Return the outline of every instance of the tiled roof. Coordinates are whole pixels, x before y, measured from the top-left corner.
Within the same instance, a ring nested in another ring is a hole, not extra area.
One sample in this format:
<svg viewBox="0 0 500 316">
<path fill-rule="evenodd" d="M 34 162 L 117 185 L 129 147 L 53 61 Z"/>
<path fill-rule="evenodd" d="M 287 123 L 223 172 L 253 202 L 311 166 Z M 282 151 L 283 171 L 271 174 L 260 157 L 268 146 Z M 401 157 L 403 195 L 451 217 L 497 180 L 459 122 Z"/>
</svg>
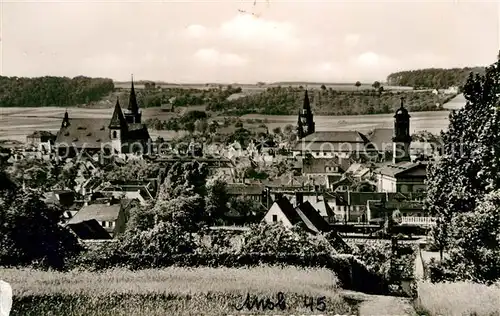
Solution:
<svg viewBox="0 0 500 316">
<path fill-rule="evenodd" d="M 290 202 L 286 197 L 282 197 L 275 200 L 275 202 L 290 222 L 292 225 L 296 225 L 297 223 L 301 222 L 301 218 L 293 206 Z"/>
<path fill-rule="evenodd" d="M 96 220 L 92 219 L 93 220 L 88 220 L 76 223 L 68 223 L 68 227 L 81 239 L 113 239 L 110 235 Z"/>
<path fill-rule="evenodd" d="M 306 142 L 337 142 L 344 143 L 342 142 L 349 143 L 367 143 L 368 141 L 367 137 L 361 133 L 356 131 L 322 131 L 320 132 L 316 132 L 305 137 L 302 139 Z"/>
<path fill-rule="evenodd" d="M 306 201 L 298 206 L 296 209 L 299 215 L 309 229 L 318 232 L 326 232 L 330 230 L 330 226 L 316 209 L 312 206 L 310 202 Z M 309 226 L 312 224 L 314 226 Z"/>
<path fill-rule="evenodd" d="M 336 216 L 335 215 L 335 214 L 327 202 L 325 198 L 321 198 L 321 200 L 314 202 L 309 201 L 314 208 L 319 212 L 321 216 L 326 217 Z"/>
<path fill-rule="evenodd" d="M 377 150 L 392 150 L 393 143 L 392 140 L 393 134 L 394 132 L 392 128 L 377 128 L 367 135 L 367 136 L 372 144 L 374 145 Z"/>
<path fill-rule="evenodd" d="M 114 221 L 118 218 L 120 211 L 128 201 L 122 201 L 122 202 L 110 205 L 104 204 L 90 204 L 82 207 L 78 213 L 69 221 L 70 224 L 77 223 L 85 221 L 94 219 L 98 221 Z"/>
<path fill-rule="evenodd" d="M 371 149 L 369 143 L 353 142 L 315 142 L 299 141 L 293 149 L 293 151 L 312 152 L 355 152 L 370 151 Z"/>
<path fill-rule="evenodd" d="M 57 134 L 56 143 L 63 143 L 80 148 L 85 148 L 100 149 L 103 143 L 109 143 L 111 140 L 109 126 L 112 120 L 108 119 L 80 118 L 68 118 L 69 125 L 61 128 Z M 147 128 L 145 124 L 139 123 L 127 123 L 127 129 L 122 136 L 126 140 L 146 140 L 150 138 Z M 124 120 L 116 111 L 113 116 L 113 120 Z"/>
<path fill-rule="evenodd" d="M 411 163 L 413 162 L 400 162 L 402 163 L 388 165 L 381 168 L 376 171 L 378 173 L 385 175 L 394 177 L 410 170 L 417 167 L 422 167 L 425 171 L 427 167 L 427 164 L 423 162 Z M 425 177 L 425 172 L 421 175 Z"/>
<path fill-rule="evenodd" d="M 386 210 L 394 210 L 398 209 L 402 211 L 408 211 L 423 210 L 424 206 L 423 202 L 415 201 L 390 201 L 383 204 L 379 201 L 368 201 L 368 202 L 370 209 L 384 208 Z"/>
<path fill-rule="evenodd" d="M 399 193 L 371 192 L 338 192 L 334 194 L 338 197 L 337 203 L 348 205 L 346 204 L 353 205 L 366 206 L 368 201 L 379 201 L 382 199 L 386 199 L 386 201 L 401 200 L 408 199 L 405 195 Z"/>
<path fill-rule="evenodd" d="M 261 195 L 264 189 L 264 185 L 260 184 L 254 184 L 234 183 L 228 183 L 226 187 L 227 189 L 227 193 L 230 195 Z"/>
<path fill-rule="evenodd" d="M 57 136 L 48 131 L 36 131 L 26 137 L 31 138 L 49 137 L 53 137 Z"/>
<path fill-rule="evenodd" d="M 69 126 L 61 128 L 57 134 L 56 143 L 64 143 L 69 145 L 67 146 L 75 146 L 78 148 L 86 147 L 83 148 L 101 148 L 101 144 L 106 143 L 111 141 L 108 127 L 109 119 L 72 118 L 69 118 Z"/>
<path fill-rule="evenodd" d="M 350 165 L 350 160 L 341 158 L 318 158 L 310 157 L 312 158 L 303 160 L 303 172 L 307 174 L 308 173 L 326 173 L 326 167 L 334 167 L 336 166 L 340 168 L 339 172 L 342 173 L 348 169 Z M 327 172 L 330 173 L 332 172 Z"/>
</svg>

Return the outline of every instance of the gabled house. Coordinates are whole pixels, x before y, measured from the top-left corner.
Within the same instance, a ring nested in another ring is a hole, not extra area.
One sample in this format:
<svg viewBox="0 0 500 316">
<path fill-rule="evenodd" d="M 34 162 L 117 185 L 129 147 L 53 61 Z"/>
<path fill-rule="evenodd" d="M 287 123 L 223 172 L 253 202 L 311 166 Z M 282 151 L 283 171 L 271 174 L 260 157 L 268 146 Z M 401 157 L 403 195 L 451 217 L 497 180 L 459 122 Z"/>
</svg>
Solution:
<svg viewBox="0 0 500 316">
<path fill-rule="evenodd" d="M 349 191 L 353 184 L 355 183 L 351 176 L 345 174 L 338 180 L 334 181 L 330 180 L 330 176 L 328 180 L 333 182 L 329 182 L 329 189 L 333 191 L 334 192 L 344 192 Z"/>
<path fill-rule="evenodd" d="M 229 196 L 233 198 L 241 198 L 254 200 L 263 203 L 263 196 L 265 188 L 264 184 L 258 183 L 228 183 L 226 186 L 226 191 Z"/>
<path fill-rule="evenodd" d="M 295 208 L 286 197 L 283 197 L 276 199 L 262 220 L 269 224 L 280 223 L 287 228 L 290 228 L 296 225 L 302 225 L 310 232 L 315 234 L 317 233 L 330 231 L 330 226 L 310 203 L 306 201 Z"/>
<path fill-rule="evenodd" d="M 341 158 L 336 157 L 327 159 L 320 159 L 312 157 L 309 157 L 303 160 L 303 174 L 308 177 L 315 176 L 322 176 L 327 177 L 333 179 L 328 181 L 334 181 L 339 180 L 349 167 L 350 163 L 349 159 Z"/>
<path fill-rule="evenodd" d="M 67 226 L 80 240 L 109 240 L 113 238 L 108 231 L 96 220 L 91 218 L 91 220 L 87 220 L 79 222 L 73 223 L 68 223 Z"/>
<path fill-rule="evenodd" d="M 388 165 L 375 171 L 377 178 L 377 190 L 381 192 L 390 192 L 413 193 L 425 192 L 426 188 L 425 182 L 427 173 L 428 162 L 419 162 L 415 163 L 409 162 L 399 162 L 401 163 Z"/>
<path fill-rule="evenodd" d="M 112 237 L 114 237 L 124 232 L 129 216 L 129 209 L 136 204 L 131 200 L 122 200 L 118 201 L 114 199 L 104 199 L 100 201 L 90 201 L 79 210 L 66 224 L 71 225 L 93 220 L 97 221 Z"/>
<path fill-rule="evenodd" d="M 380 222 L 393 215 L 396 210 L 399 212 L 399 225 L 420 226 L 431 226 L 436 224 L 437 218 L 430 216 L 428 212 L 425 210 L 423 202 L 419 201 L 392 201 L 384 203 L 380 201 L 368 201 L 367 208 L 367 217 L 370 222 Z"/>
<path fill-rule="evenodd" d="M 142 205 L 147 205 L 153 201 L 156 195 L 156 191 L 152 190 L 152 186 L 150 182 L 146 181 L 137 181 L 133 182 L 129 182 L 121 183 L 119 182 L 105 183 L 94 191 L 100 193 L 105 196 L 112 197 L 118 199 L 137 200 Z"/>
<path fill-rule="evenodd" d="M 26 145 L 29 147 L 33 147 L 40 151 L 42 151 L 51 152 L 53 144 L 54 144 L 56 137 L 57 136 L 48 131 L 36 131 L 26 137 Z"/>
<path fill-rule="evenodd" d="M 346 223 L 351 222 L 365 223 L 368 221 L 367 212 L 367 205 L 368 201 L 379 201 L 384 199 L 387 201 L 399 200 L 403 201 L 408 199 L 408 197 L 400 193 L 378 192 L 354 192 L 348 191 L 346 192 L 326 193 L 325 197 L 335 214 L 335 220 L 338 222 L 342 222 Z"/>
</svg>

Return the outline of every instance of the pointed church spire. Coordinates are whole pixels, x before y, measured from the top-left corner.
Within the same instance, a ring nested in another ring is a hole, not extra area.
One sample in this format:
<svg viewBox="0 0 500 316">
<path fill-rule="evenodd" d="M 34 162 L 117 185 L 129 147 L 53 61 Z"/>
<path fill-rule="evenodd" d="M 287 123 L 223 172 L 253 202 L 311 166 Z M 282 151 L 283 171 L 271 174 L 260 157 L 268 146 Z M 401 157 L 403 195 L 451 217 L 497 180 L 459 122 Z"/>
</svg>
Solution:
<svg viewBox="0 0 500 316">
<path fill-rule="evenodd" d="M 306 136 L 311 134 L 315 132 L 315 124 L 313 118 L 313 114 L 311 109 L 310 102 L 308 94 L 308 90 L 306 88 L 304 97 L 302 110 L 300 114 L 301 117 L 304 118 L 305 128 L 304 135 L 302 136 Z"/>
<path fill-rule="evenodd" d="M 303 110 L 307 111 L 306 112 L 306 114 L 309 114 L 311 112 L 309 96 L 308 95 L 308 91 L 306 88 L 303 103 Z"/>
<path fill-rule="evenodd" d="M 124 128 L 127 126 L 126 121 L 119 103 L 119 99 L 117 96 L 117 99 L 112 117 L 110 123 L 109 128 L 120 128 L 118 129 Z"/>
<path fill-rule="evenodd" d="M 134 86 L 133 75 L 132 76 L 131 85 L 131 89 L 129 99 L 128 109 L 131 113 L 136 114 L 137 114 L 139 109 L 138 107 L 135 90 Z"/>
</svg>

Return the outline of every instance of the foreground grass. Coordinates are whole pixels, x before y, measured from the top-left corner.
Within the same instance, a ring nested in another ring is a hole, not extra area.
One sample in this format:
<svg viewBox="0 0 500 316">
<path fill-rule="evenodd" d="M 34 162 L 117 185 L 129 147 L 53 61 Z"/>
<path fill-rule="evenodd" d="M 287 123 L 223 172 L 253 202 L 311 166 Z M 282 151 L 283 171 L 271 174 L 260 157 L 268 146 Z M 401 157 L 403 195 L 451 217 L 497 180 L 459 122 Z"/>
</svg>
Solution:
<svg viewBox="0 0 500 316">
<path fill-rule="evenodd" d="M 325 269 L 310 269 L 306 270 L 292 267 L 260 267 L 244 269 L 218 268 L 172 268 L 136 271 L 120 269 L 110 270 L 98 273 L 77 271 L 65 273 L 15 269 L 0 270 L 0 274 L 5 281 L 11 283 L 14 293 L 14 302 L 12 316 L 51 315 L 71 316 L 152 315 L 225 315 L 242 313 L 249 314 L 248 307 L 238 312 L 235 307 L 242 305 L 248 293 L 253 297 L 270 298 L 272 302 L 277 302 L 278 291 L 285 294 L 286 310 L 276 308 L 266 313 L 275 314 L 354 314 L 353 308 L 338 294 L 335 274 Z M 319 313 L 314 304 L 313 311 L 303 303 L 312 299 L 316 305 L 317 298 L 325 296 L 326 310 Z M 259 312 L 253 307 L 252 314 Z M 259 314 L 263 314 L 261 307 Z"/>
<path fill-rule="evenodd" d="M 465 282 L 447 283 L 439 283 L 433 284 L 429 282 L 420 282 L 418 288 L 418 309 L 426 312 L 430 315 L 441 315 L 468 316 L 472 315 L 477 316 L 500 316 L 500 286 L 489 286 Z"/>
</svg>

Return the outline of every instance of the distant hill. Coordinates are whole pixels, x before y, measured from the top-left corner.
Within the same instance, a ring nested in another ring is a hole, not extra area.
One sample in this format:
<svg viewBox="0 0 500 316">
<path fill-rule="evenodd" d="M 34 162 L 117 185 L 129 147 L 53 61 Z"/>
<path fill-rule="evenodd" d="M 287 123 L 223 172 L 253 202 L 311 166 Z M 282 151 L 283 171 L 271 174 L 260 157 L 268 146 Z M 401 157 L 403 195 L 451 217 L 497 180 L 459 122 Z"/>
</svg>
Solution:
<svg viewBox="0 0 500 316">
<path fill-rule="evenodd" d="M 309 89 L 309 95 L 314 113 L 318 115 L 352 115 L 389 113 L 399 106 L 401 97 L 406 97 L 405 105 L 412 111 L 426 111 L 443 110 L 442 106 L 456 95 L 436 95 L 429 91 L 395 91 L 381 92 L 370 89 L 355 91 L 345 91 L 328 88 L 326 89 Z M 270 87 L 260 93 L 243 95 L 237 98 L 213 101 L 208 104 L 207 110 L 232 115 L 258 114 L 275 115 L 296 115 L 302 104 L 305 90 L 301 88 L 289 87 Z"/>
<path fill-rule="evenodd" d="M 443 89 L 454 86 L 461 87 L 465 84 L 467 78 L 471 72 L 476 73 L 484 74 L 485 70 L 485 67 L 466 67 L 464 68 L 452 68 L 448 69 L 438 68 L 430 68 L 426 69 L 402 71 L 390 74 L 387 78 L 387 84 L 397 86 L 409 86 L 422 88 Z"/>
<path fill-rule="evenodd" d="M 100 78 L 92 78 L 80 76 L 72 78 L 64 77 L 55 77 L 49 76 L 33 78 L 13 77 L 0 76 L 0 107 L 19 107 L 72 106 L 101 100 L 105 96 L 114 91 L 114 85 L 112 79 Z"/>
</svg>

